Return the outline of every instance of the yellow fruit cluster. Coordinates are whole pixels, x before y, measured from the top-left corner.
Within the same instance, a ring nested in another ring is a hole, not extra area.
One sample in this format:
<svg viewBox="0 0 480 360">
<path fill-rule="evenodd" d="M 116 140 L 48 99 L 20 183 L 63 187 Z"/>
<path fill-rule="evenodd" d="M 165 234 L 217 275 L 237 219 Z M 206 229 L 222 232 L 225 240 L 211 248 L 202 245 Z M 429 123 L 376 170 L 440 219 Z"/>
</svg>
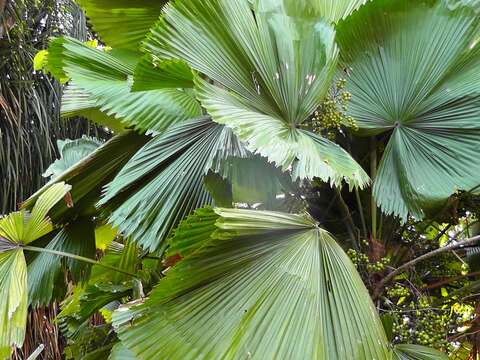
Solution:
<svg viewBox="0 0 480 360">
<path fill-rule="evenodd" d="M 346 80 L 344 79 L 340 79 L 335 82 L 333 87 L 323 103 L 315 111 L 311 120 L 311 124 L 313 131 L 319 134 L 325 135 L 331 140 L 335 140 L 336 136 L 343 126 L 351 129 L 354 131 L 358 131 L 358 126 L 354 118 L 346 114 L 348 104 L 352 98 L 352 94 L 345 90 Z"/>
</svg>

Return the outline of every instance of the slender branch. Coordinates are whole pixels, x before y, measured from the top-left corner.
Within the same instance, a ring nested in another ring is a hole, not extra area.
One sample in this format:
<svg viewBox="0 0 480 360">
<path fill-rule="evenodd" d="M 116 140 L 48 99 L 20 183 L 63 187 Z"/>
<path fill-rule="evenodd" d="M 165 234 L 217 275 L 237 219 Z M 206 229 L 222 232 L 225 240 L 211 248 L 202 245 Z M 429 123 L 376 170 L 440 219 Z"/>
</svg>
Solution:
<svg viewBox="0 0 480 360">
<path fill-rule="evenodd" d="M 340 189 L 336 188 L 336 193 L 339 205 L 339 207 L 343 214 L 346 223 L 347 229 L 352 242 L 352 244 L 358 252 L 359 248 L 357 240 L 357 236 L 355 235 L 355 231 L 356 227 L 353 220 L 348 207 L 343 198 Z"/>
<path fill-rule="evenodd" d="M 480 275 L 480 271 L 476 271 L 476 272 L 469 273 L 464 275 L 454 276 L 456 277 L 450 277 L 425 286 L 421 289 L 428 290 L 434 289 L 444 285 L 449 284 L 455 281 L 460 280 L 464 278 L 478 276 Z"/>
<path fill-rule="evenodd" d="M 473 245 L 480 241 L 480 234 L 471 238 L 460 241 L 440 248 L 427 253 L 416 258 L 410 261 L 405 263 L 390 273 L 379 282 L 376 287 L 373 296 L 375 300 L 383 291 L 385 285 L 405 270 L 425 260 L 436 256 L 439 254 L 457 249 L 468 246 Z"/>
<path fill-rule="evenodd" d="M 25 250 L 41 253 L 47 253 L 64 257 L 72 258 L 73 259 L 87 263 L 100 266 L 104 268 L 128 275 L 128 276 L 137 277 L 137 275 L 133 273 L 108 265 L 92 259 L 77 255 L 60 251 L 50 249 L 31 246 L 20 246 Z"/>
<path fill-rule="evenodd" d="M 359 210 L 361 223 L 364 237 L 366 238 L 368 235 L 366 223 L 364 213 L 360 195 L 358 188 L 356 186 L 355 190 L 355 194 L 357 203 L 357 206 Z"/>
<path fill-rule="evenodd" d="M 377 170 L 377 145 L 375 135 L 371 139 L 370 147 L 371 145 L 370 154 L 370 174 L 372 181 L 375 181 Z M 372 188 L 371 201 L 371 224 L 372 238 L 376 240 L 377 232 L 377 207 L 375 199 L 373 194 L 373 190 Z"/>
</svg>

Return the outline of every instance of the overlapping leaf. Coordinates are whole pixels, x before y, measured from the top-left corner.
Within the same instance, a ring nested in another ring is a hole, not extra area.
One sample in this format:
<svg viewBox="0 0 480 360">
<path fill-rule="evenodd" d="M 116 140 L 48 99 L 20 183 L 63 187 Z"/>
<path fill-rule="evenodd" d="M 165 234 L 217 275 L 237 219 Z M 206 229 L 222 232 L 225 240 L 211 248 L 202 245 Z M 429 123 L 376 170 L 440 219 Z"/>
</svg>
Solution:
<svg viewBox="0 0 480 360">
<path fill-rule="evenodd" d="M 233 209 L 218 209 L 217 231 L 212 232 L 211 226 L 205 227 L 205 235 L 211 235 L 194 249 L 182 240 L 188 255 L 174 267 L 152 292 L 144 305 L 127 309 L 122 307 L 114 313 L 114 323 L 122 343 L 140 359 L 151 359 L 160 356 L 171 359 L 209 359 L 213 358 L 236 359 L 250 358 L 267 359 L 281 358 L 296 359 L 388 359 L 390 355 L 383 329 L 367 291 L 350 260 L 328 232 L 319 228 L 307 217 L 289 214 Z M 194 236 L 198 237 L 200 228 L 196 226 L 191 228 Z M 181 232 L 188 234 L 190 228 L 186 225 Z"/>
<path fill-rule="evenodd" d="M 232 207 L 232 203 L 254 204 L 261 205 L 267 209 L 271 209 L 278 195 L 284 194 L 287 192 L 292 192 L 296 190 L 296 184 L 292 182 L 289 174 L 283 172 L 267 161 L 267 159 L 257 155 L 249 154 L 249 157 L 234 157 L 226 159 L 220 170 L 224 177 L 218 174 L 209 174 L 205 181 L 206 187 L 214 199 L 217 206 L 226 207 Z M 225 205 L 220 205 L 223 201 Z"/>
<path fill-rule="evenodd" d="M 51 213 L 52 218 L 59 221 L 64 221 L 72 216 L 76 216 L 80 213 L 88 212 L 92 211 L 93 206 L 100 196 L 102 186 L 114 177 L 121 168 L 150 138 L 146 136 L 139 135 L 131 131 L 128 131 L 114 137 L 78 163 L 56 178 L 52 180 L 30 197 L 22 206 L 26 208 L 31 208 L 37 199 L 53 184 L 65 181 L 72 186 L 70 193 L 74 207 L 69 209 L 65 203 L 58 203 L 54 208 Z"/>
<path fill-rule="evenodd" d="M 343 179 L 352 186 L 364 187 L 368 182 L 368 177 L 358 164 L 342 149 L 329 141 L 299 129 L 301 123 L 307 119 L 319 104 L 329 87 L 336 63 L 337 55 L 333 29 L 320 18 L 294 17 L 287 16 L 282 10 L 262 11 L 262 6 L 254 14 L 248 0 L 199 2 L 189 0 L 167 5 L 161 21 L 152 31 L 145 47 L 158 59 L 178 58 L 187 62 L 191 67 L 214 81 L 214 86 L 198 76 L 196 80 L 198 97 L 215 121 L 230 127 L 251 150 L 259 153 L 284 169 L 295 167 L 294 176 L 304 178 L 318 177 L 338 185 Z"/>
<path fill-rule="evenodd" d="M 75 85 L 74 81 L 70 81 L 68 85 L 66 86 L 62 95 L 61 112 L 61 116 L 66 119 L 77 117 L 83 117 L 99 126 L 102 126 L 118 134 L 124 132 L 127 126 L 114 117 L 110 116 L 103 112 L 97 107 L 97 103 L 95 97 L 89 94 L 89 93 Z"/>
<path fill-rule="evenodd" d="M 88 325 L 90 317 L 95 313 L 106 307 L 112 310 L 119 306 L 121 298 L 131 295 L 134 277 L 125 274 L 108 272 L 103 266 L 109 266 L 117 269 L 135 274 L 137 267 L 141 260 L 138 255 L 137 249 L 134 244 L 130 242 L 124 245 L 120 244 L 122 248 L 117 251 L 107 250 L 98 265 L 93 265 L 88 282 L 76 285 L 71 296 L 70 296 L 62 303 L 62 310 L 58 316 L 59 323 L 65 335 L 70 338 L 75 336 L 80 333 L 82 328 Z"/>
<path fill-rule="evenodd" d="M 344 64 L 352 69 L 347 88 L 353 95 L 348 111 L 356 120 L 361 130 L 370 134 L 393 132 L 382 159 L 374 187 L 374 194 L 383 211 L 406 219 L 408 212 L 420 218 L 430 210 L 444 203 L 445 199 L 458 190 L 469 190 L 479 184 L 480 159 L 478 153 L 480 146 L 480 51 L 477 41 L 480 20 L 469 7 L 460 7 L 454 11 L 449 10 L 442 1 L 396 1 L 380 0 L 368 4 L 338 26 L 338 39 Z"/>
<path fill-rule="evenodd" d="M 105 121 L 95 111 L 100 111 L 109 116 L 117 119 L 127 126 L 132 126 L 140 130 L 164 131 L 171 123 L 183 121 L 201 114 L 200 106 L 191 93 L 177 88 L 165 88 L 148 91 L 130 92 L 131 78 L 140 56 L 125 50 L 113 50 L 109 52 L 91 47 L 71 38 L 57 38 L 50 43 L 48 58 L 48 70 L 58 77 L 60 73 L 65 73 L 72 81 L 73 89 L 67 91 L 66 96 L 62 105 L 64 114 L 69 116 L 76 115 L 88 116 L 90 114 L 94 115 L 93 121 Z M 105 125 L 109 126 L 108 121 Z"/>
<path fill-rule="evenodd" d="M 63 182 L 59 182 L 45 188 L 45 191 L 36 199 L 35 204 L 30 212 L 24 210 L 12 213 L 1 219 L 0 220 L 0 236 L 13 243 L 22 244 L 27 244 L 43 236 L 48 233 L 53 229 L 53 225 L 47 215 L 51 210 L 65 195 L 71 188 Z"/>
<path fill-rule="evenodd" d="M 43 175 L 45 177 L 57 177 L 69 168 L 83 159 L 98 148 L 103 143 L 96 139 L 83 136 L 82 138 L 73 140 L 68 139 L 64 140 L 57 140 L 57 145 L 60 155 L 60 159 L 55 160 L 47 169 Z"/>
<path fill-rule="evenodd" d="M 46 253 L 40 253 L 28 266 L 28 289 L 30 304 L 35 307 L 49 304 L 54 295 L 59 295 L 62 299 L 65 294 L 65 288 L 61 286 L 62 266 L 62 260 L 59 256 Z M 78 219 L 73 223 L 68 225 L 63 228 L 59 232 L 46 247 L 47 249 L 60 251 L 93 259 L 95 255 L 94 225 L 90 219 Z M 88 277 L 90 265 L 68 258 L 65 262 L 74 281 L 78 282 Z"/>
<path fill-rule="evenodd" d="M 79 5 L 84 9 L 94 30 L 105 43 L 110 46 L 116 48 L 124 48 L 134 50 L 138 50 L 141 42 L 160 14 L 162 7 L 166 1 L 162 0 L 137 0 L 133 1 L 127 0 L 78 0 Z"/>
<path fill-rule="evenodd" d="M 153 251 L 164 245 L 163 241 L 170 232 L 181 220 L 195 209 L 212 203 L 212 199 L 204 187 L 203 178 L 209 170 L 222 171 L 223 160 L 231 156 L 244 156 L 245 150 L 229 129 L 215 123 L 207 117 L 181 123 L 170 128 L 164 133 L 155 137 L 139 151 L 132 158 L 108 186 L 100 203 L 113 211 L 109 220 L 125 235 L 130 236 L 143 246 Z"/>
<path fill-rule="evenodd" d="M 163 61 L 159 63 L 155 62 L 148 54 L 140 60 L 135 69 L 132 87 L 132 91 L 142 91 L 166 88 L 192 88 L 194 84 L 193 79 L 193 73 L 186 63 L 180 60 L 175 59 Z"/>
</svg>

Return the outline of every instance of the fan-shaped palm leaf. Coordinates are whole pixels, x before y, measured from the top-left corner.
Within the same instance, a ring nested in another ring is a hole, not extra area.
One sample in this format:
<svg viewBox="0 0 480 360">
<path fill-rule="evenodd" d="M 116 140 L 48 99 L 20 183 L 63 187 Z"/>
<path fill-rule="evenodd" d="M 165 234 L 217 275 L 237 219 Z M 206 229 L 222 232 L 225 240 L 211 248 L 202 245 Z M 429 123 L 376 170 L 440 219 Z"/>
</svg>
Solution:
<svg viewBox="0 0 480 360">
<path fill-rule="evenodd" d="M 478 0 L 444 0 L 444 1 L 449 8 L 449 9 L 454 10 L 455 10 L 459 9 L 463 7 L 467 7 L 474 10 L 477 14 L 480 12 L 480 1 Z"/>
<path fill-rule="evenodd" d="M 215 121 L 229 126 L 250 149 L 259 153 L 284 169 L 295 165 L 294 177 L 311 178 L 315 176 L 338 185 L 343 178 L 352 186 L 365 186 L 368 182 L 368 177 L 358 164 L 344 150 L 327 140 L 300 129 L 301 123 L 311 115 L 329 88 L 337 57 L 333 29 L 322 20 L 290 17 L 281 11 L 268 12 L 260 11 L 253 12 L 249 0 L 200 2 L 189 0 L 167 5 L 162 19 L 149 36 L 146 46 L 155 59 L 177 58 L 185 61 L 193 68 L 214 81 L 213 85 L 197 77 L 197 90 L 199 99 Z"/>
<path fill-rule="evenodd" d="M 52 186 L 39 197 L 31 212 L 24 210 L 12 213 L 0 220 L 0 295 L 2 300 L 0 304 L 0 359 L 8 358 L 13 346 L 22 347 L 24 339 L 27 314 L 27 269 L 24 255 L 20 245 L 29 243 L 39 238 L 52 230 L 52 225 L 47 215 L 56 202 L 63 198 L 69 187 L 63 183 L 59 183 Z"/>
<path fill-rule="evenodd" d="M 63 182 L 59 182 L 50 186 L 39 196 L 30 212 L 24 210 L 12 213 L 0 220 L 0 236 L 11 242 L 16 243 L 27 244 L 43 236 L 51 231 L 53 227 L 51 222 L 47 215 L 58 201 L 59 202 L 72 187 Z"/>
<path fill-rule="evenodd" d="M 458 190 L 469 190 L 479 184 L 480 159 L 478 153 L 480 146 L 480 47 L 476 44 L 480 21 L 470 8 L 462 7 L 455 11 L 448 10 L 441 1 L 394 1 L 382 0 L 367 4 L 338 27 L 338 38 L 344 63 L 353 70 L 347 88 L 354 95 L 348 110 L 361 129 L 370 134 L 393 132 L 382 159 L 374 187 L 374 194 L 378 203 L 386 213 L 392 213 L 405 219 L 409 212 L 417 217 L 423 217 L 428 208 L 443 203 L 445 199 Z"/>
<path fill-rule="evenodd" d="M 221 171 L 224 160 L 231 156 L 245 156 L 245 151 L 230 130 L 213 122 L 208 117 L 181 123 L 170 128 L 164 133 L 155 137 L 134 156 L 107 187 L 100 204 L 114 210 L 109 221 L 127 236 L 131 236 L 141 245 L 153 251 L 157 249 L 172 229 L 187 215 L 193 210 L 211 203 L 212 199 L 204 187 L 203 178 L 210 170 Z"/>
<path fill-rule="evenodd" d="M 390 356 L 382 326 L 367 291 L 350 260 L 329 233 L 317 227 L 311 219 L 305 216 L 271 212 L 231 209 L 217 209 L 217 230 L 212 232 L 211 219 L 214 214 L 212 210 L 206 213 L 205 239 L 193 248 L 191 242 L 183 242 L 191 230 L 194 238 L 202 234 L 198 226 L 181 228 L 171 243 L 187 256 L 173 268 L 152 292 L 144 305 L 115 311 L 114 322 L 121 340 L 139 359 L 152 359 L 160 356 L 171 359 L 249 358 L 270 359 L 276 358 L 301 359 L 388 359 Z M 179 235 L 181 244 L 175 244 Z M 184 245 L 188 251 L 180 250 Z"/>
</svg>

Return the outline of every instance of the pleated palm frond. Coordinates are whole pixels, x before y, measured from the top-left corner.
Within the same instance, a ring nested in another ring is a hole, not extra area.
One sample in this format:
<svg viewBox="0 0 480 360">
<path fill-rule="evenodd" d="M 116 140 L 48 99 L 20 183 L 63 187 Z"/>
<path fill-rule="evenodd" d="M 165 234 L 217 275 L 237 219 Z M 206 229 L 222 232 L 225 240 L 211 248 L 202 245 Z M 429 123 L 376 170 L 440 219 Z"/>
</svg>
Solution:
<svg viewBox="0 0 480 360">
<path fill-rule="evenodd" d="M 267 10 L 271 11 L 277 9 L 281 9 L 289 15 L 293 16 L 319 18 L 320 17 L 331 22 L 336 22 L 348 16 L 369 0 L 279 0 L 262 0 L 258 2 L 263 11 Z"/>
<path fill-rule="evenodd" d="M 162 7 L 166 1 L 164 0 L 137 0 L 133 1 L 127 0 L 77 0 L 80 6 L 84 9 L 93 29 L 104 43 L 114 48 L 122 48 L 134 50 L 138 50 L 141 42 L 147 33 L 157 20 L 161 12 Z"/>
<path fill-rule="evenodd" d="M 61 116 L 63 119 L 70 120 L 76 117 L 82 117 L 93 123 L 104 127 L 117 134 L 124 132 L 128 126 L 117 119 L 113 116 L 110 116 L 100 110 L 98 107 L 96 99 L 86 91 L 79 87 L 71 80 L 64 90 L 61 101 Z"/>
<path fill-rule="evenodd" d="M 88 116 L 93 115 L 92 121 L 103 122 L 108 127 L 114 118 L 122 122 L 124 126 L 134 127 L 142 131 L 163 131 L 173 123 L 196 117 L 201 115 L 201 107 L 191 92 L 176 88 L 166 88 L 144 91 L 130 92 L 131 82 L 136 64 L 140 59 L 140 55 L 127 50 L 121 50 L 114 49 L 110 51 L 95 48 L 70 38 L 57 38 L 50 42 L 47 58 L 46 69 L 58 78 L 65 78 L 65 74 L 71 80 L 62 104 L 63 112 L 67 116 L 77 115 Z M 106 124 L 103 117 L 99 116 L 98 110 L 111 118 Z"/>
<path fill-rule="evenodd" d="M 73 140 L 68 139 L 62 140 L 57 140 L 57 147 L 60 154 L 60 158 L 54 161 L 47 169 L 43 175 L 45 177 L 50 177 L 55 178 L 86 157 L 100 146 L 102 145 L 102 142 L 96 139 L 85 136 L 82 136 L 82 138 Z"/>
<path fill-rule="evenodd" d="M 191 68 L 213 80 L 213 85 L 199 76 L 195 79 L 197 96 L 214 120 L 231 128 L 240 139 L 245 142 L 250 150 L 266 157 L 284 170 L 293 167 L 293 177 L 309 178 L 318 177 L 339 186 L 343 179 L 351 186 L 365 187 L 369 181 L 368 176 L 349 154 L 337 145 L 301 128 L 302 124 L 316 109 L 329 88 L 336 65 L 338 52 L 334 42 L 335 32 L 322 18 L 289 17 L 282 10 L 268 11 L 253 10 L 249 0 L 229 1 L 199 1 L 188 0 L 168 4 L 158 24 L 152 29 L 145 46 L 154 59 L 180 59 L 189 64 Z"/>
<path fill-rule="evenodd" d="M 182 227 L 171 241 L 185 257 L 167 273 L 142 305 L 120 308 L 114 313 L 113 322 L 121 342 L 140 359 L 153 359 L 159 356 L 170 359 L 242 359 L 246 358 L 265 359 L 365 359 L 391 359 L 383 328 L 368 293 L 350 260 L 328 232 L 320 228 L 307 216 L 262 211 L 231 209 L 205 210 L 198 217 L 207 216 L 203 234 L 200 226 Z M 205 238 L 194 247 L 183 239 L 201 236 Z M 210 220 L 214 215 L 218 218 L 213 230 Z"/>
<path fill-rule="evenodd" d="M 400 345 L 395 345 L 393 353 L 393 360 L 448 360 L 449 357 L 443 353 L 437 350 L 423 346 L 410 344 L 398 344 Z"/>
<path fill-rule="evenodd" d="M 65 222 L 81 214 L 91 213 L 96 211 L 94 205 L 100 197 L 102 187 L 112 179 L 127 162 L 150 138 L 146 136 L 138 134 L 132 131 L 128 131 L 114 137 L 91 153 L 85 158 L 51 180 L 23 203 L 23 207 L 28 209 L 32 207 L 36 200 L 53 184 L 61 182 L 67 182 L 72 188 L 70 192 L 71 200 L 71 204 L 59 203 L 53 208 L 50 214 L 53 219 L 58 222 Z"/>
<path fill-rule="evenodd" d="M 208 118 L 200 118 L 175 125 L 162 134 L 156 136 L 133 156 L 116 177 L 106 188 L 104 196 L 99 204 L 113 211 L 109 219 L 110 223 L 115 226 L 126 236 L 130 236 L 144 247 L 154 251 L 164 245 L 164 239 L 181 220 L 195 209 L 212 203 L 212 199 L 203 184 L 203 179 L 209 170 L 221 172 L 224 167 L 224 160 L 230 157 L 246 157 L 246 151 L 229 129 L 212 121 Z"/>
<path fill-rule="evenodd" d="M 59 183 L 52 186 L 39 197 L 31 212 L 24 210 L 12 213 L 0 219 L 0 294 L 2 301 L 0 301 L 0 359 L 8 358 L 13 346 L 21 347 L 24 341 L 28 307 L 27 276 L 27 268 L 25 258 L 20 245 L 30 243 L 45 235 L 53 229 L 52 223 L 47 215 L 53 206 L 63 198 L 69 187 L 63 183 Z"/>
<path fill-rule="evenodd" d="M 385 213 L 394 214 L 406 219 L 408 212 L 421 219 L 428 212 L 442 205 L 449 196 L 460 190 L 470 190 L 479 184 L 480 159 L 478 152 L 480 145 L 480 49 L 477 42 L 480 21 L 471 8 L 463 6 L 454 11 L 447 9 L 441 1 L 394 1 L 382 0 L 369 3 L 338 26 L 337 33 L 344 65 L 351 68 L 351 75 L 346 88 L 353 94 L 348 113 L 355 118 L 361 130 L 369 134 L 392 133 L 380 164 L 374 187 L 374 196 Z"/>
<path fill-rule="evenodd" d="M 198 208 L 194 213 L 190 215 L 181 222 L 172 234 L 172 236 L 168 241 L 168 248 L 166 252 L 167 257 L 179 256 L 184 257 L 196 251 L 203 244 L 210 239 L 211 234 L 216 230 L 216 223 L 219 217 L 213 210 L 211 207 Z"/>
</svg>

